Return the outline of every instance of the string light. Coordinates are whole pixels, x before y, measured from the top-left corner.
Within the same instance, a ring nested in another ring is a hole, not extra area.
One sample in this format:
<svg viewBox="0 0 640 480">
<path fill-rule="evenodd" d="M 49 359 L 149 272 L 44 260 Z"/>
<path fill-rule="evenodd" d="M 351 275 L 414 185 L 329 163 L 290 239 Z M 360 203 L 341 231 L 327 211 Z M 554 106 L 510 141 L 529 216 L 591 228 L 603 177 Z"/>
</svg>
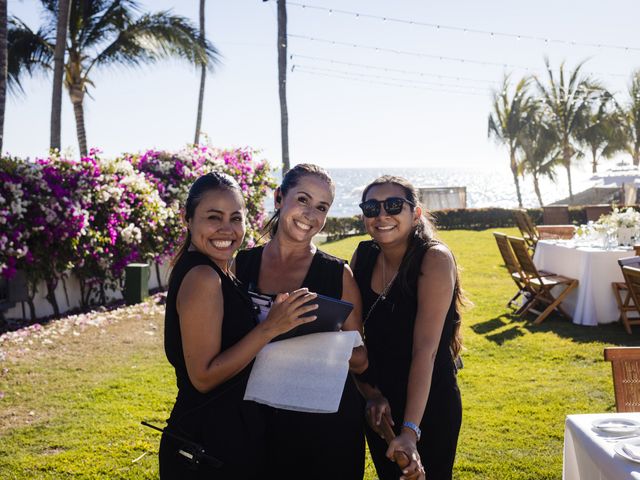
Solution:
<svg viewBox="0 0 640 480">
<path fill-rule="evenodd" d="M 358 63 L 347 62 L 323 57 L 319 57 L 295 54 L 290 54 L 290 60 L 298 59 L 302 59 L 323 62 L 327 62 L 333 64 L 366 69 L 399 73 L 439 78 L 444 79 L 449 79 L 459 81 L 481 82 L 485 83 L 496 84 L 495 80 L 481 79 L 458 76 L 438 74 L 434 73 L 411 70 L 397 69 L 391 68 Z"/>
<path fill-rule="evenodd" d="M 632 51 L 640 51 L 640 47 L 599 43 L 581 42 L 557 38 L 550 38 L 532 35 L 528 35 L 506 32 L 499 32 L 448 25 L 437 24 L 412 20 L 382 16 L 331 8 L 313 5 L 308 5 L 296 2 L 286 2 L 287 5 L 308 9 L 322 11 L 360 18 L 365 18 L 387 22 L 406 24 L 430 28 L 438 30 L 444 30 L 481 35 L 496 36 L 518 40 L 523 39 L 534 41 L 543 42 L 548 45 L 550 43 L 561 44 L 573 46 L 581 46 L 602 49 L 613 49 L 627 52 Z"/>
<path fill-rule="evenodd" d="M 481 61 L 469 59 L 416 52 L 406 51 L 389 48 L 364 45 L 317 38 L 303 35 L 291 34 L 286 35 L 291 38 L 295 38 L 314 42 L 327 43 L 334 45 L 338 45 L 372 50 L 379 52 L 383 52 L 426 58 L 431 58 L 443 61 L 448 61 L 462 63 L 468 63 L 487 66 L 495 66 L 528 70 L 528 67 L 504 63 Z"/>
<path fill-rule="evenodd" d="M 390 86 L 400 88 L 408 88 L 447 94 L 477 96 L 486 98 L 486 94 L 482 94 L 465 91 L 454 91 L 443 89 L 396 83 L 371 80 L 368 80 L 349 75 L 343 75 L 319 72 L 302 68 L 296 68 L 295 72 L 309 75 L 347 80 L 368 84 L 375 85 Z"/>
<path fill-rule="evenodd" d="M 370 74 L 325 68 L 296 64 L 295 64 L 292 66 L 298 71 L 302 70 L 308 72 L 329 73 L 355 77 L 356 78 L 361 78 L 381 80 L 396 82 L 402 82 L 407 84 L 422 85 L 433 87 L 438 87 L 453 88 L 475 92 L 481 92 L 482 89 L 466 85 L 456 85 L 410 79 L 393 77 L 381 75 Z"/>
<path fill-rule="evenodd" d="M 382 52 L 425 58 L 436 59 L 442 61 L 456 62 L 463 64 L 472 64 L 486 66 L 495 66 L 507 69 L 519 69 L 528 72 L 537 70 L 534 68 L 506 63 L 483 61 L 458 57 L 454 57 L 418 52 L 399 50 L 391 48 L 364 45 L 337 41 L 294 34 L 288 34 L 287 36 L 293 38 L 322 43 L 327 43 L 336 46 L 335 45 L 372 50 L 376 52 Z M 592 71 L 591 73 L 599 76 L 616 77 L 628 77 L 627 74 L 618 73 L 600 72 Z"/>
</svg>

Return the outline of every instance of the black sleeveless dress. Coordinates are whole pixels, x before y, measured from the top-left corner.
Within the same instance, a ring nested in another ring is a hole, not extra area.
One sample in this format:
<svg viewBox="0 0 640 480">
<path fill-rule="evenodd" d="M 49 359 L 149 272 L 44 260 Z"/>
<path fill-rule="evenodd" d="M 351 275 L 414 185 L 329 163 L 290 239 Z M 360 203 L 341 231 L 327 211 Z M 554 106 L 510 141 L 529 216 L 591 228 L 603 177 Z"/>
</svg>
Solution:
<svg viewBox="0 0 640 480">
<path fill-rule="evenodd" d="M 395 282 L 390 289 L 385 300 L 380 300 L 366 320 L 364 326 L 365 343 L 368 351 L 370 375 L 389 402 L 397 431 L 403 423 L 412 353 L 414 328 L 417 311 L 417 299 L 403 291 L 399 282 Z M 435 360 L 428 402 L 420 426 L 422 437 L 417 446 L 428 480 L 451 479 L 462 414 L 461 401 L 456 379 L 454 363 L 449 348 L 456 323 L 459 319 L 453 297 L 448 311 Z M 380 249 L 373 241 L 363 241 L 357 248 L 357 259 L 354 274 L 363 298 L 363 310 L 365 317 L 379 296 L 370 288 L 373 269 Z M 397 480 L 401 474 L 400 469 L 385 457 L 387 443 L 367 426 L 366 431 L 369 448 L 380 480 Z M 409 280 L 411 291 L 417 291 L 419 268 Z M 416 260 L 416 266 L 421 264 L 426 248 Z"/>
<path fill-rule="evenodd" d="M 235 279 L 227 275 L 208 257 L 198 252 L 186 252 L 174 267 L 167 296 L 164 340 L 166 356 L 175 369 L 178 393 L 168 424 L 167 431 L 203 446 L 207 454 L 223 462 L 221 467 L 215 468 L 205 460 L 198 469 L 190 469 L 190 462 L 179 451 L 188 451 L 190 446 L 166 434 L 162 435 L 159 455 L 160 459 L 160 478 L 165 479 L 225 479 L 240 478 L 249 479 L 262 478 L 266 451 L 264 414 L 259 404 L 242 400 L 252 363 L 237 375 L 205 394 L 198 392 L 189 379 L 184 358 L 178 313 L 176 307 L 177 294 L 185 275 L 193 268 L 200 265 L 207 265 L 216 271 L 220 277 L 224 302 L 221 351 L 225 350 L 236 343 L 256 326 L 256 317 L 251 301 Z"/>
<path fill-rule="evenodd" d="M 268 466 L 264 478 L 292 479 L 352 480 L 362 479 L 364 472 L 364 458 L 365 454 L 363 413 L 364 404 L 352 378 L 348 374 L 338 412 L 330 414 L 298 412 L 264 406 L 267 412 Z M 301 288 L 305 287 L 316 293 L 341 299 L 344 268 L 345 262 L 317 249 Z M 258 293 L 257 288 L 263 249 L 261 245 L 252 249 L 240 251 L 236 258 L 236 275 L 249 289 Z"/>
</svg>

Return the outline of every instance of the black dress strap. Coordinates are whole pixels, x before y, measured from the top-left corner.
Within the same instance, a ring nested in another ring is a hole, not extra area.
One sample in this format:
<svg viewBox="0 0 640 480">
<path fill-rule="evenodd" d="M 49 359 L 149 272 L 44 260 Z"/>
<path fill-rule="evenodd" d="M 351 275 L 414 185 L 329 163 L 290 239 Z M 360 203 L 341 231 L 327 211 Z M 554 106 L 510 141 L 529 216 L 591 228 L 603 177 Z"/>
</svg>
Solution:
<svg viewBox="0 0 640 480">
<path fill-rule="evenodd" d="M 356 264 L 354 268 L 354 278 L 362 290 L 362 285 L 370 284 L 370 280 L 372 275 L 375 262 L 374 261 L 379 253 L 379 247 L 371 240 L 359 242 L 356 252 Z"/>
<path fill-rule="evenodd" d="M 257 291 L 257 284 L 259 276 L 262 254 L 264 247 L 262 246 L 257 246 L 252 248 L 240 250 L 236 255 L 235 259 L 236 269 L 236 277 L 251 291 Z"/>
</svg>

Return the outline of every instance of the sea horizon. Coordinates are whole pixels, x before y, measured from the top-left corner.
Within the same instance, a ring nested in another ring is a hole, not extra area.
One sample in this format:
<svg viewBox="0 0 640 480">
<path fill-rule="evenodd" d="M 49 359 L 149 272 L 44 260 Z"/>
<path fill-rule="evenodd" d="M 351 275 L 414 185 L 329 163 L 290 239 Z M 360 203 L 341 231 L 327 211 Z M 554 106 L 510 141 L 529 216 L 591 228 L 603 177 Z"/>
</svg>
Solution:
<svg viewBox="0 0 640 480">
<path fill-rule="evenodd" d="M 466 187 L 467 195 L 467 208 L 485 208 L 489 207 L 512 208 L 518 207 L 517 197 L 512 175 L 509 169 L 490 170 L 479 166 L 464 167 L 326 167 L 336 186 L 336 194 L 328 216 L 339 217 L 346 217 L 358 214 L 361 195 L 366 185 L 378 177 L 386 174 L 404 177 L 417 187 Z M 545 205 L 559 201 L 569 196 L 566 171 L 562 169 L 556 173 L 555 181 L 545 178 L 540 180 L 541 195 Z M 527 208 L 535 208 L 540 206 L 535 193 L 531 177 L 520 178 L 520 184 L 523 206 Z M 572 171 L 572 187 L 574 194 L 584 190 L 592 185 L 592 173 L 575 167 Z M 278 183 L 281 179 L 281 169 L 274 172 Z M 271 208 L 271 200 L 267 198 L 266 205 Z M 607 163 L 601 170 L 609 168 Z"/>
</svg>

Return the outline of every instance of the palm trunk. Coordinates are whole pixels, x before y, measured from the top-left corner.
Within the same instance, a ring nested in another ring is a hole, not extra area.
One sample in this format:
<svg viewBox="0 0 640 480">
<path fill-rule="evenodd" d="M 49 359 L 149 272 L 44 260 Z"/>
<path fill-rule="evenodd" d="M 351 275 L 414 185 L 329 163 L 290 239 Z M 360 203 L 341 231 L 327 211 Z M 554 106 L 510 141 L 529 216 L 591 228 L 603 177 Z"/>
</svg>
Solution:
<svg viewBox="0 0 640 480">
<path fill-rule="evenodd" d="M 517 162 L 515 156 L 515 151 L 511 151 L 510 158 L 510 167 L 513 175 L 516 191 L 518 203 L 519 208 L 523 208 L 522 199 L 518 175 L 517 166 Z"/>
<path fill-rule="evenodd" d="M 7 78 L 8 55 L 7 38 L 7 0 L 0 0 L 0 156 L 2 152 L 4 131 L 4 121 L 6 100 Z"/>
<path fill-rule="evenodd" d="M 542 208 L 544 204 L 543 203 L 540 190 L 539 185 L 538 175 L 535 173 L 532 174 L 533 178 L 534 190 L 536 195 L 539 202 L 540 207 Z"/>
<path fill-rule="evenodd" d="M 279 92 L 281 119 L 281 137 L 282 159 L 282 172 L 283 176 L 290 168 L 288 137 L 288 112 L 286 98 L 287 55 L 287 25 L 286 0 L 278 0 L 277 4 L 278 10 L 278 64 L 279 86 Z"/>
<path fill-rule="evenodd" d="M 194 144 L 199 144 L 203 106 L 206 76 L 206 65 L 202 65 L 201 69 L 201 73 L 199 94 L 197 115 L 195 136 L 194 139 Z M 202 46 L 204 46 L 205 40 L 205 0 L 200 0 L 200 35 L 199 39 Z"/>
<path fill-rule="evenodd" d="M 64 67 L 64 60 L 69 17 L 71 4 L 70 0 L 60 0 L 58 6 L 58 12 L 56 42 L 54 54 L 54 69 L 52 99 L 50 130 L 50 150 L 61 150 L 61 120 L 62 94 Z"/>
<path fill-rule="evenodd" d="M 567 171 L 568 184 L 569 190 L 569 204 L 573 204 L 572 180 L 571 179 L 571 156 L 570 147 L 565 143 L 563 150 L 563 162 L 565 167 Z"/>
<path fill-rule="evenodd" d="M 84 92 L 82 91 L 82 87 L 74 86 L 70 86 L 70 95 L 73 106 L 76 124 L 76 127 L 80 156 L 85 158 L 88 154 L 85 127 L 84 123 L 83 100 Z"/>
<path fill-rule="evenodd" d="M 592 148 L 592 173 L 595 174 L 597 173 L 597 150 L 596 148 Z"/>
</svg>

